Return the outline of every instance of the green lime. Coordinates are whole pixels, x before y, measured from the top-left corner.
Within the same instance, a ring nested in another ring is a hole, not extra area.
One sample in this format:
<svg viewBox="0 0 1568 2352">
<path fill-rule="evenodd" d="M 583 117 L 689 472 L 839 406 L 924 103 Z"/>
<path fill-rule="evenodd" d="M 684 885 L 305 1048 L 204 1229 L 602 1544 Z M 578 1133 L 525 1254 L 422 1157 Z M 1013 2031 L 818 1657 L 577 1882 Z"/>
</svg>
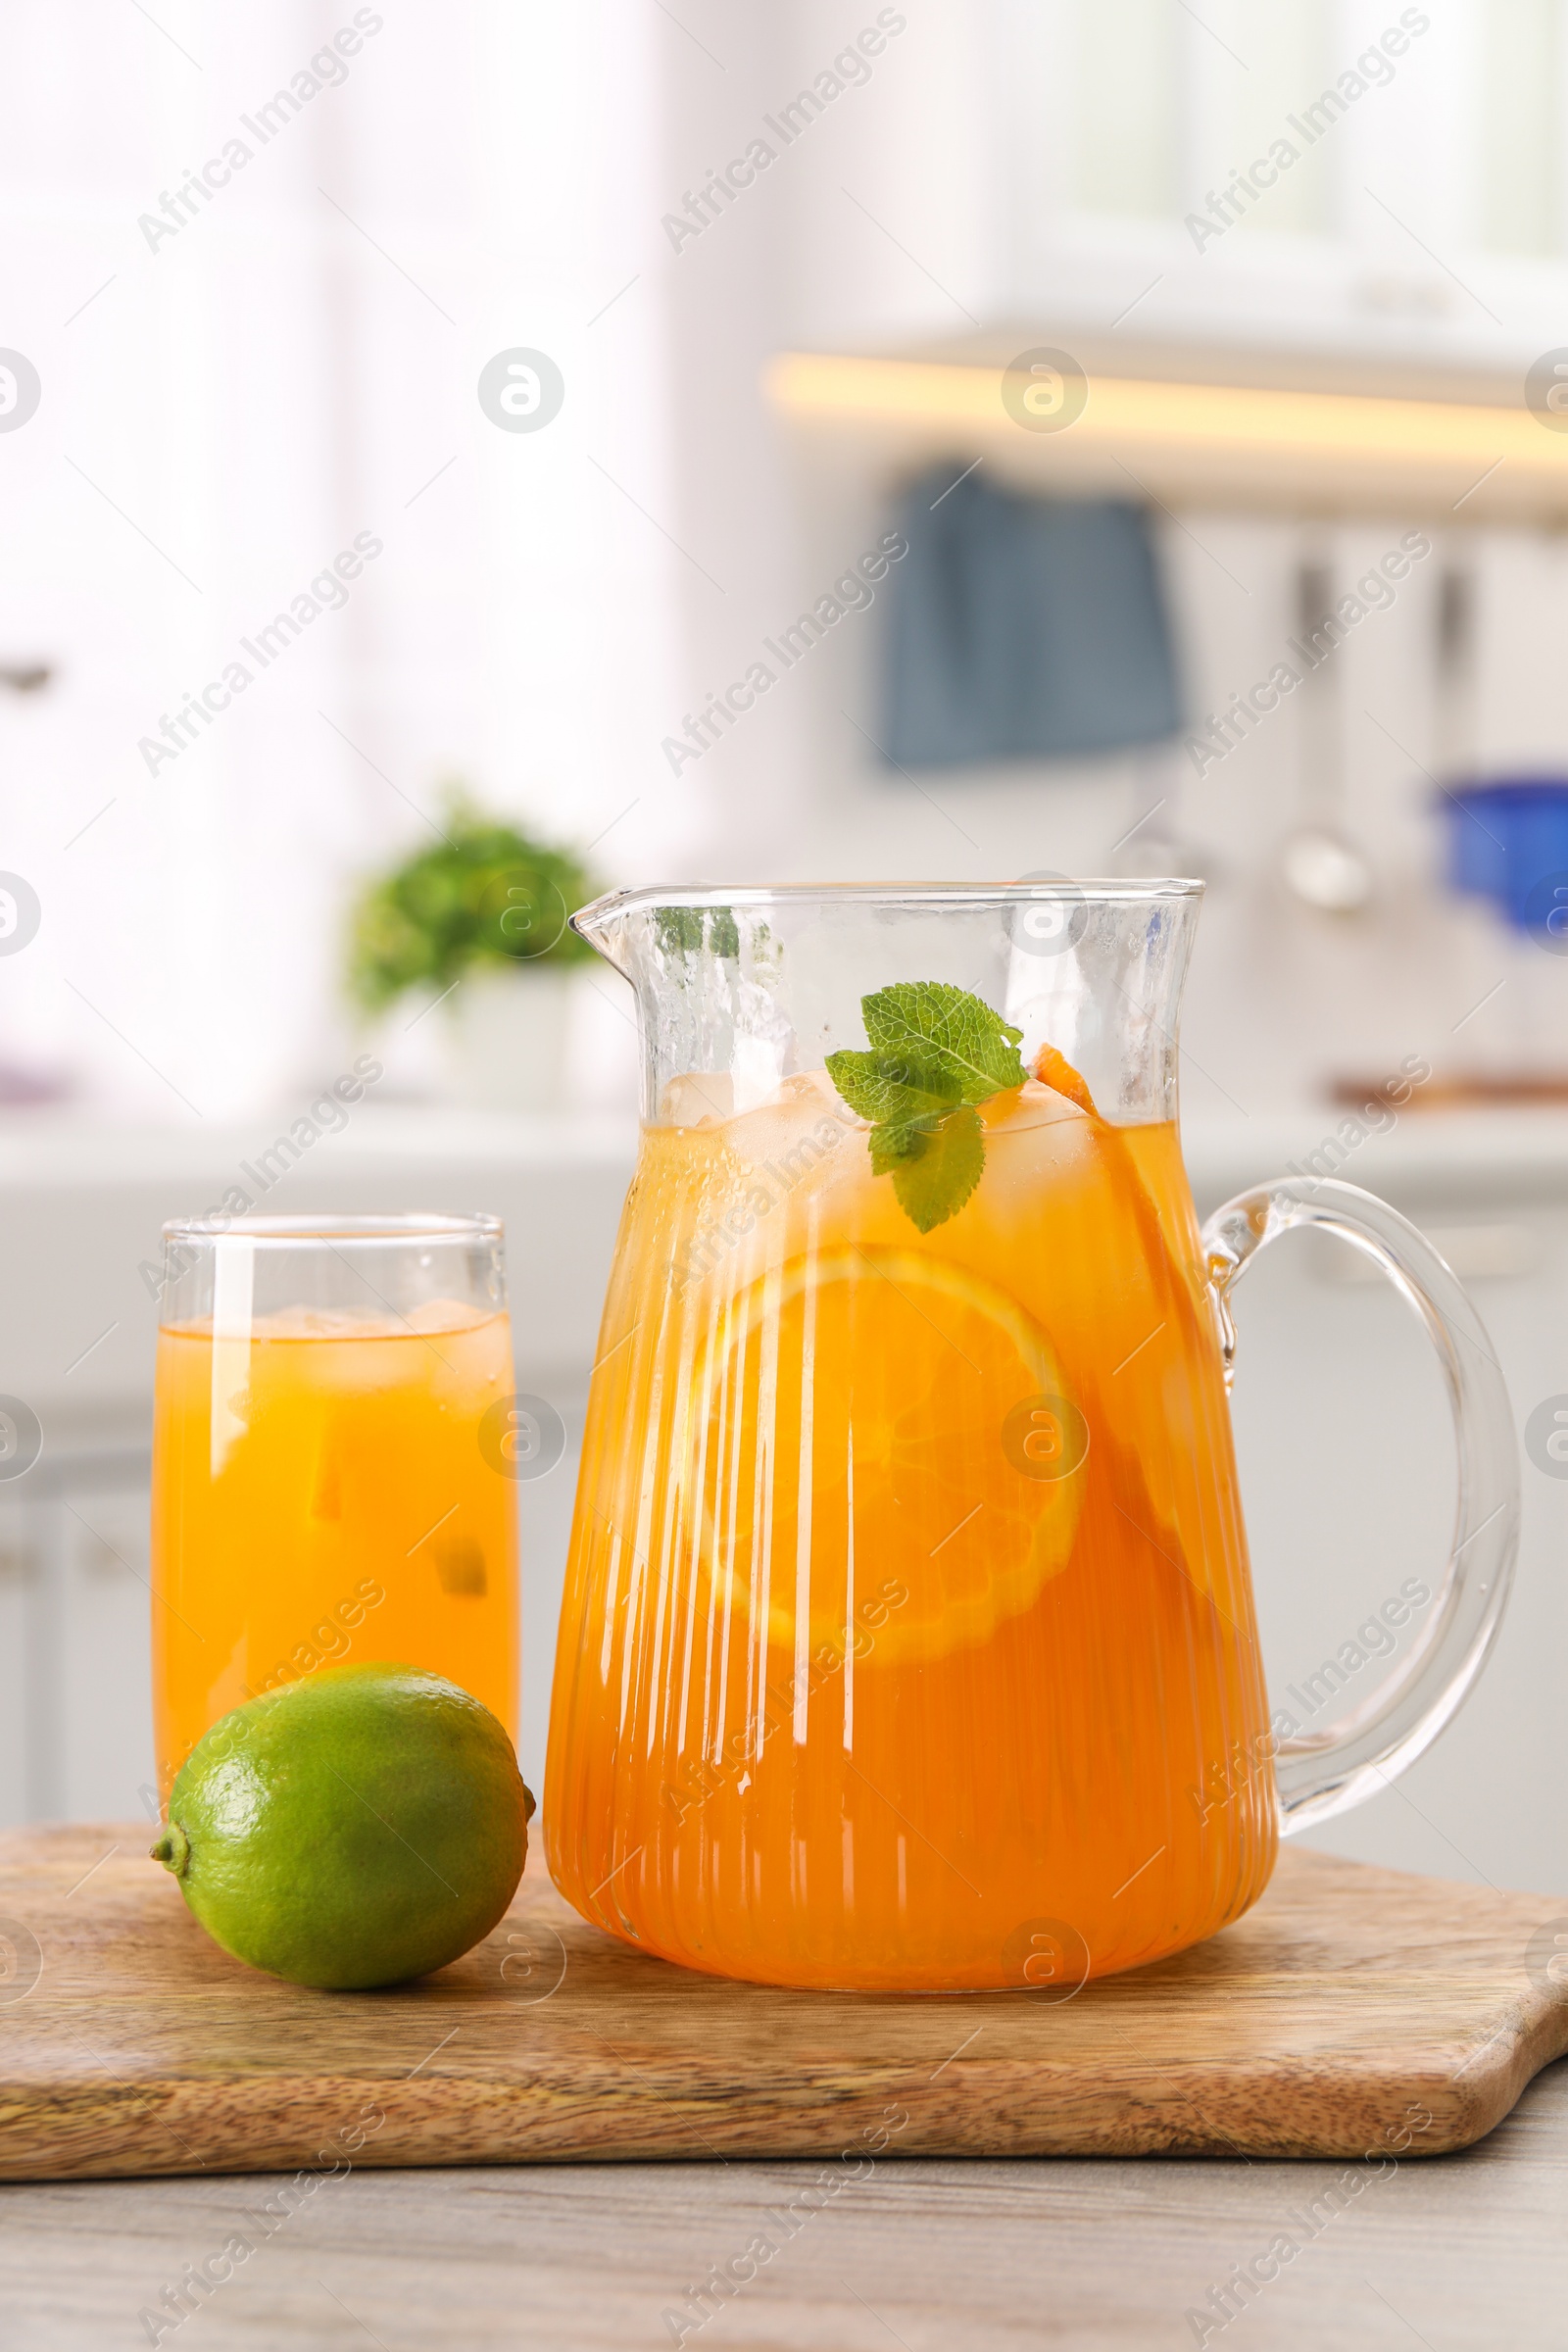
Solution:
<svg viewBox="0 0 1568 2352">
<path fill-rule="evenodd" d="M 261 1970 L 301 1984 L 337 1989 L 382 1986 L 423 1975 L 458 1958 L 497 1926 L 516 1889 L 526 1854 L 526 1823 L 534 1808 L 506 1730 L 482 1704 L 441 1677 L 399 1665 L 370 1663 L 323 1670 L 235 1708 L 200 1740 L 172 1784 L 167 1828 L 150 1852 L 177 1877 L 190 1910 L 223 1949 Z"/>
</svg>

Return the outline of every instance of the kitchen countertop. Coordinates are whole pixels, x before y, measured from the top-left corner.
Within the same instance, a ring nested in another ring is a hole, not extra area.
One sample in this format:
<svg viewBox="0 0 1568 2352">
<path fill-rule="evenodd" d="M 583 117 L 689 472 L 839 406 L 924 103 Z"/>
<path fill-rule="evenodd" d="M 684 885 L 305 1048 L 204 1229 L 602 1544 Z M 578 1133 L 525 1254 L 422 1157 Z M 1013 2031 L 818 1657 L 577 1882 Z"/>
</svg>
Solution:
<svg viewBox="0 0 1568 2352">
<path fill-rule="evenodd" d="M 1326 1173 L 1401 1201 L 1409 1196 L 1568 1200 L 1568 1108 L 1407 1109 L 1380 1132 L 1343 1106 L 1320 1102 L 1293 1107 L 1183 1120 L 1183 1150 L 1195 1195 L 1203 1211 L 1234 1191 L 1297 1167 L 1308 1174 Z M 1353 1140 L 1357 1124 L 1365 1140 Z"/>
<path fill-rule="evenodd" d="M 1253 1182 L 1338 1138 L 1346 1180 L 1366 1183 L 1375 1168 L 1389 1181 L 1554 1180 L 1568 1188 L 1568 1107 L 1404 1109 L 1383 1130 L 1346 1148 L 1343 1124 L 1353 1117 L 1345 1107 L 1322 1101 L 1183 1117 L 1183 1144 L 1196 1188 Z M 631 1169 L 638 1127 L 631 1113 L 571 1111 L 541 1115 L 464 1111 L 437 1104 L 366 1102 L 354 1107 L 341 1131 L 323 1136 L 282 1180 L 278 1190 L 301 1198 L 318 1172 L 338 1189 L 344 1176 L 405 1165 L 463 1170 Z M 238 1181 L 237 1169 L 292 1124 L 287 1111 L 242 1123 L 116 1124 L 64 1108 L 0 1112 L 0 1192 L 152 1185 L 183 1187 L 186 1200 L 214 1180 Z"/>
<path fill-rule="evenodd" d="M 705 2327 L 676 2333 L 690 2287 L 750 2245 L 819 2169 L 791 2164 L 624 2165 L 359 2173 L 326 2182 L 287 2220 L 250 2220 L 280 2184 L 261 2176 L 0 2189 L 0 2291 L 11 2340 L 32 2352 L 92 2352 L 153 2340 L 139 2314 L 238 2233 L 256 2249 L 191 2317 L 189 2341 L 205 2347 L 323 2352 L 373 2342 L 392 2352 L 437 2347 L 548 2346 L 551 2352 L 626 2352 L 675 2343 L 863 2352 L 898 2343 L 910 2352 L 1054 2344 L 1117 2352 L 1228 2341 L 1250 2352 L 1315 2352 L 1328 2343 L 1397 2352 L 1421 2342 L 1432 2352 L 1560 2352 L 1568 2294 L 1568 2062 L 1547 2071 L 1489 2140 L 1458 2156 L 1404 2162 L 1339 2209 L 1321 2200 L 1343 2166 L 1188 2160 L 883 2163 L 840 2189 Z M 1302 2246 L 1233 2325 L 1201 2335 L 1190 2318 L 1238 2266 L 1265 2253 L 1283 2231 Z"/>
<path fill-rule="evenodd" d="M 236 1183 L 265 1210 L 491 1210 L 506 1219 L 518 1373 L 539 1392 L 579 1377 L 591 1359 L 626 1185 L 636 1158 L 636 1120 L 625 1114 L 512 1115 L 366 1102 L 261 1191 L 256 1168 L 270 1137 L 290 1127 L 285 1115 L 248 1125 L 115 1126 L 64 1108 L 0 1115 L 0 1218 L 10 1247 L 0 1252 L 0 1392 L 22 1397 L 44 1418 L 52 1447 L 103 1445 L 143 1417 L 151 1385 L 162 1221 L 216 1206 Z M 1429 1207 L 1447 1218 L 1507 1203 L 1568 1203 L 1568 1110 L 1403 1111 L 1390 1128 L 1346 1145 L 1347 1113 L 1322 1102 L 1189 1119 L 1183 1143 L 1200 1215 L 1243 1188 L 1287 1171 L 1337 1138 L 1338 1173 L 1422 1219 Z"/>
<path fill-rule="evenodd" d="M 321 1136 L 281 1182 L 298 1188 L 300 1175 L 343 1166 L 408 1161 L 466 1167 L 632 1164 L 638 1125 L 633 1115 L 581 1111 L 536 1114 L 466 1111 L 433 1103 L 365 1102 L 344 1108 L 344 1125 Z M 0 1187 L 163 1183 L 200 1184 L 220 1178 L 240 1182 L 239 1162 L 255 1159 L 276 1136 L 288 1134 L 303 1104 L 241 1122 L 194 1121 L 135 1124 L 95 1119 L 78 1110 L 51 1107 L 0 1113 Z"/>
</svg>

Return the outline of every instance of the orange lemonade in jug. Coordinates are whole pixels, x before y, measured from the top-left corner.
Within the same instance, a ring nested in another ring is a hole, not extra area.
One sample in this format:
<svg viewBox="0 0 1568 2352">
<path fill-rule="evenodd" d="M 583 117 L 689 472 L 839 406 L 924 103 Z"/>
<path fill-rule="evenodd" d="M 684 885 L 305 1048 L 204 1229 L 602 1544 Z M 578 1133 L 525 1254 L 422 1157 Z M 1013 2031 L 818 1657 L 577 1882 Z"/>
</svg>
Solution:
<svg viewBox="0 0 1568 2352">
<path fill-rule="evenodd" d="M 1061 1992 L 1218 1929 L 1256 1898 L 1274 1863 L 1277 1809 L 1222 1367 L 1174 1122 L 1114 1127 L 1049 1046 L 1028 1078 L 962 1113 L 961 1206 L 923 1227 L 825 1071 L 785 1077 L 770 1102 L 733 1114 L 720 1078 L 677 1079 L 642 1138 L 593 1378 L 552 1714 L 545 1832 L 556 1883 L 585 1916 L 669 1960 L 740 1978 L 856 1988 L 1024 1984 Z"/>
</svg>

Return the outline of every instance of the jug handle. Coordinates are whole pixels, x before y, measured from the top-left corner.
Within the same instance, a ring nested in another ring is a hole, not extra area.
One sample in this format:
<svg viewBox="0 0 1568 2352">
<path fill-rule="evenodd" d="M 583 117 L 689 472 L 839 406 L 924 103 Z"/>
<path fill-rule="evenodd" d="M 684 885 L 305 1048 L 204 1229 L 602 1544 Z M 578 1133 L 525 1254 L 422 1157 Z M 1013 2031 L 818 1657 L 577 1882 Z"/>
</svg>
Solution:
<svg viewBox="0 0 1568 2352">
<path fill-rule="evenodd" d="M 1313 1225 L 1341 1237 L 1376 1263 L 1420 1317 L 1437 1350 L 1452 1413 L 1458 1460 L 1457 1501 L 1452 1543 L 1434 1607 L 1410 1655 L 1366 1701 L 1322 1730 L 1273 1741 L 1283 1834 L 1294 1834 L 1344 1812 L 1384 1788 L 1434 1741 L 1468 1694 L 1495 1638 L 1514 1568 L 1520 1504 L 1518 1450 L 1510 1400 L 1487 1332 L 1457 1278 L 1429 1241 L 1396 1209 L 1359 1188 L 1332 1179 L 1281 1179 L 1240 1194 L 1215 1212 L 1202 1228 L 1201 1243 L 1229 1389 L 1237 1341 L 1228 1299 L 1234 1285 L 1261 1249 L 1290 1229 Z"/>
</svg>

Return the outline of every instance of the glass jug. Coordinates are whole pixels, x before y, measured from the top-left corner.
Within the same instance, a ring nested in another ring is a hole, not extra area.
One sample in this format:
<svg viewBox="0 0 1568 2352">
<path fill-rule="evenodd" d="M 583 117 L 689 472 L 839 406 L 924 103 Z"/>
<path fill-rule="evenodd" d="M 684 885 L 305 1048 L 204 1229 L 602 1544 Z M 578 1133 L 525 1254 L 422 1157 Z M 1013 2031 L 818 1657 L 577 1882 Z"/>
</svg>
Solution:
<svg viewBox="0 0 1568 2352">
<path fill-rule="evenodd" d="M 1517 1459 L 1508 1400 L 1479 1318 L 1441 1257 L 1400 1215 L 1350 1185 L 1306 1179 L 1262 1185 L 1197 1227 L 1177 1133 L 1177 1006 L 1202 885 L 1178 881 L 619 892 L 573 918 L 638 995 L 645 1118 L 594 1366 L 555 1675 L 545 1799 L 546 1849 L 556 1884 L 585 1918 L 663 1958 L 726 1976 L 800 1986 L 934 1991 L 1017 1986 L 1056 1992 L 1184 1948 L 1239 1917 L 1267 1885 L 1280 1836 L 1358 1802 L 1425 1748 L 1459 1704 L 1495 1635 L 1516 1545 Z M 1230 1287 L 1260 1247 L 1298 1224 L 1325 1225 L 1376 1260 L 1427 1323 L 1452 1401 L 1460 1469 L 1453 1550 L 1415 1647 L 1382 1690 L 1332 1729 L 1296 1737 L 1266 1701 L 1229 1423 Z"/>
</svg>

